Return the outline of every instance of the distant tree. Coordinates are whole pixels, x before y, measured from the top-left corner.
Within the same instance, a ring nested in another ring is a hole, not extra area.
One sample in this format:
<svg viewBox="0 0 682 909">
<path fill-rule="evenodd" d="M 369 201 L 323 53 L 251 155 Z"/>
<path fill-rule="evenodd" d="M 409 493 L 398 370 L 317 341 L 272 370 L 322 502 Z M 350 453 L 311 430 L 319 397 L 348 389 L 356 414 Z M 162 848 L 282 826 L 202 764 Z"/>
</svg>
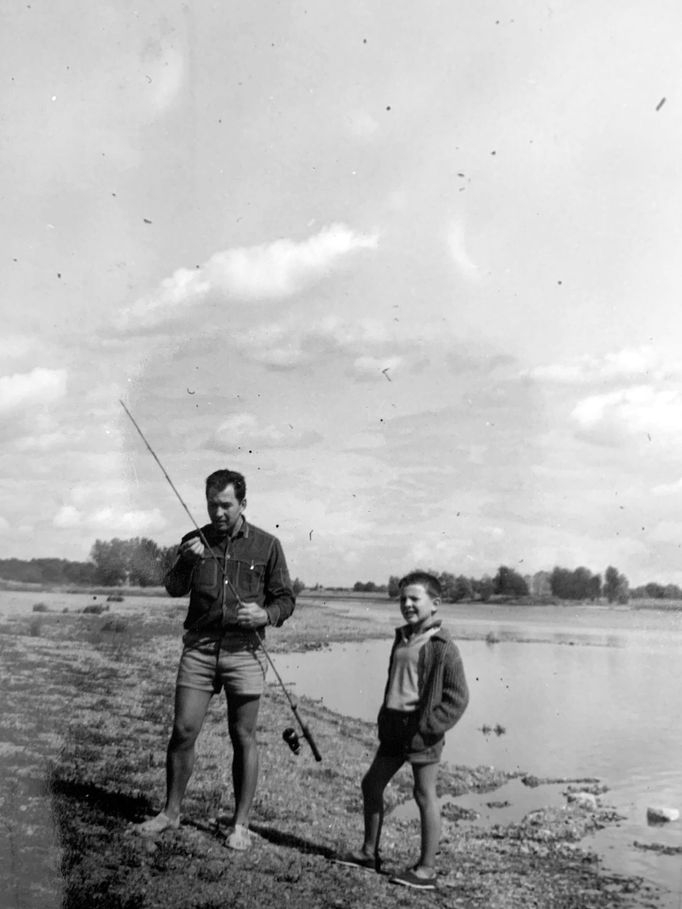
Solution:
<svg viewBox="0 0 682 909">
<path fill-rule="evenodd" d="M 599 575 L 593 575 L 591 571 L 583 566 L 572 571 L 567 569 L 556 566 L 550 576 L 550 586 L 552 594 L 560 599 L 577 600 L 593 600 L 599 597 L 601 586 L 601 579 Z"/>
<path fill-rule="evenodd" d="M 292 586 L 294 594 L 297 595 L 306 588 L 306 583 L 297 577 L 292 583 Z"/>
<path fill-rule="evenodd" d="M 352 589 L 356 592 L 378 592 L 381 588 L 377 584 L 371 581 L 364 582 L 356 581 Z"/>
<path fill-rule="evenodd" d="M 493 579 L 493 589 L 495 594 L 502 595 L 519 596 L 528 594 L 528 586 L 526 580 L 517 572 L 507 566 L 500 566 L 497 573 Z"/>
<path fill-rule="evenodd" d="M 603 592 L 609 603 L 616 602 L 623 603 L 627 603 L 629 598 L 629 586 L 628 581 L 625 575 L 619 573 L 615 567 L 609 566 L 606 570 L 603 588 Z"/>
<path fill-rule="evenodd" d="M 399 585 L 400 577 L 393 575 L 391 575 L 388 582 L 387 589 L 388 596 L 391 598 L 397 598 L 399 595 Z"/>
<path fill-rule="evenodd" d="M 95 566 L 94 581 L 105 586 L 115 586 L 123 584 L 127 578 L 127 556 L 125 542 L 116 538 L 110 541 L 96 540 L 91 551 L 91 559 Z"/>
<path fill-rule="evenodd" d="M 670 584 L 665 586 L 664 598 L 668 600 L 675 600 L 682 599 L 682 591 L 679 586 L 674 584 Z"/>
<path fill-rule="evenodd" d="M 647 597 L 657 599 L 664 599 L 666 588 L 661 584 L 650 582 L 645 585 L 643 593 Z"/>
<path fill-rule="evenodd" d="M 494 584 L 492 579 L 488 575 L 484 575 L 480 580 L 472 580 L 472 587 L 474 595 L 478 597 L 482 602 L 488 602 L 494 593 Z"/>
<path fill-rule="evenodd" d="M 161 585 L 163 577 L 163 553 L 159 546 L 152 540 L 145 538 L 135 538 L 125 542 L 127 578 L 129 585 L 144 587 Z"/>
<path fill-rule="evenodd" d="M 443 572 L 438 575 L 438 577 L 442 590 L 442 598 L 444 601 L 453 602 L 456 598 L 456 582 L 454 574 Z"/>
<path fill-rule="evenodd" d="M 473 589 L 472 582 L 467 577 L 460 575 L 455 580 L 453 601 L 458 602 L 462 600 L 471 600 L 473 597 Z"/>
<path fill-rule="evenodd" d="M 602 590 L 602 582 L 601 575 L 595 573 L 590 579 L 588 586 L 588 595 L 590 600 L 594 601 L 600 598 Z"/>
</svg>

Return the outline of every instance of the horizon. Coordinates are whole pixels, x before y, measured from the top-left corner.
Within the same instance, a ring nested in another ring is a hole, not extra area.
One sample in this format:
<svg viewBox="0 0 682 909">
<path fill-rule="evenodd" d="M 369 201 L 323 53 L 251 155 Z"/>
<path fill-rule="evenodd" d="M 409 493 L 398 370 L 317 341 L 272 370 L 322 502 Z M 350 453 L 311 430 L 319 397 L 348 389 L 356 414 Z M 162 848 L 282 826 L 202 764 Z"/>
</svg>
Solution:
<svg viewBox="0 0 682 909">
<path fill-rule="evenodd" d="M 151 536 L 165 547 L 177 543 L 189 524 L 119 403 L 127 405 L 195 516 L 204 515 L 203 478 L 224 464 L 246 475 L 249 520 L 280 537 L 292 575 L 343 584 L 347 578 L 400 574 L 395 565 L 454 564 L 468 578 L 502 564 L 531 575 L 547 566 L 613 565 L 638 587 L 656 576 L 682 586 L 682 474 L 677 453 L 682 434 L 679 283 L 674 265 L 682 236 L 678 149 L 682 144 L 679 48 L 682 9 L 671 0 L 623 1 L 615 18 L 611 3 L 525 0 L 382 5 L 285 2 L 191 8 L 182 2 L 153 0 L 136 10 L 68 1 L 8 8 L 0 40 L 7 136 L 2 148 L 4 334 L 0 344 L 0 412 L 3 416 L 0 495 L 0 537 L 5 555 L 26 560 L 38 545 L 74 562 L 87 560 L 86 539 Z"/>
</svg>

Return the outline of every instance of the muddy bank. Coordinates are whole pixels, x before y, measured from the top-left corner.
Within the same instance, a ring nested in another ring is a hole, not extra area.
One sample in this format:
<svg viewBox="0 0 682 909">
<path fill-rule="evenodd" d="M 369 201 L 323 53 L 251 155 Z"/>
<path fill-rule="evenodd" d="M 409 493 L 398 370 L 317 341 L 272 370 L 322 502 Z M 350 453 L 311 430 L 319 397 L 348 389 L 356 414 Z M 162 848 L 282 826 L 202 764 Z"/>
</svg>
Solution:
<svg viewBox="0 0 682 909">
<path fill-rule="evenodd" d="M 415 899 L 428 905 L 519 909 L 529 907 L 611 907 L 656 905 L 655 893 L 640 880 L 605 874 L 580 837 L 599 826 L 619 822 L 602 795 L 596 810 L 575 802 L 534 812 L 519 823 L 476 829 L 454 807 L 444 811 L 444 834 L 438 862 L 440 885 L 436 893 L 418 895 L 389 884 L 386 877 L 336 865 L 331 860 L 336 850 L 358 843 L 362 827 L 359 782 L 376 747 L 373 725 L 337 715 L 313 701 L 302 700 L 300 710 L 313 730 L 324 760 L 316 764 L 307 748 L 295 757 L 280 739 L 293 717 L 279 689 L 269 684 L 260 719 L 261 775 L 253 816 L 254 847 L 244 855 L 225 849 L 219 820 L 230 815 L 229 752 L 222 699 L 214 699 L 200 742 L 181 829 L 150 843 L 134 834 L 132 825 L 160 807 L 164 785 L 164 754 L 172 716 L 172 698 L 183 606 L 156 602 L 151 609 L 94 615 L 68 613 L 31 615 L 0 621 L 3 699 L 0 757 L 3 814 L 0 904 L 7 907 L 120 907 L 146 909 L 201 907 L 260 907 L 271 903 L 302 907 L 413 906 Z M 315 609 L 304 601 L 294 619 L 269 637 L 272 652 L 389 635 L 394 616 L 359 616 L 340 608 Z M 415 861 L 419 848 L 418 823 L 388 815 L 383 840 L 384 862 L 389 874 Z M 443 766 L 439 788 L 444 797 L 474 791 L 494 793 L 509 777 L 492 769 Z M 386 794 L 388 810 L 411 798 L 411 774 L 404 768 Z"/>
</svg>

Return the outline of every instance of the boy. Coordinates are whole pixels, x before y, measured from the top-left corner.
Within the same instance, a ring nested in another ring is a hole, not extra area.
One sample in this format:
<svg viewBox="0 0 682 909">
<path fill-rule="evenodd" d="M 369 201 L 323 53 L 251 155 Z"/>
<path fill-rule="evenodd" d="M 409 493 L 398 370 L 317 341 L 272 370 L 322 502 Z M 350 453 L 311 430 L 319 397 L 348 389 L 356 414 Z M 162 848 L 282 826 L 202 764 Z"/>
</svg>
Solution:
<svg viewBox="0 0 682 909">
<path fill-rule="evenodd" d="M 412 765 L 415 797 L 419 810 L 421 823 L 421 855 L 416 865 L 390 878 L 390 882 L 422 890 L 434 890 L 436 885 L 435 861 L 440 835 L 440 812 L 436 789 L 437 770 L 444 743 L 444 733 L 456 724 L 467 706 L 469 695 L 460 654 L 450 635 L 435 618 L 442 596 L 441 585 L 437 578 L 427 572 L 415 571 L 402 578 L 399 584 L 401 612 L 406 624 L 397 629 L 390 657 L 384 700 L 378 716 L 379 747 L 372 763 L 362 782 L 364 809 L 364 843 L 359 851 L 341 855 L 336 862 L 380 871 L 379 843 L 383 818 L 383 793 L 386 786 L 406 760 Z"/>
</svg>

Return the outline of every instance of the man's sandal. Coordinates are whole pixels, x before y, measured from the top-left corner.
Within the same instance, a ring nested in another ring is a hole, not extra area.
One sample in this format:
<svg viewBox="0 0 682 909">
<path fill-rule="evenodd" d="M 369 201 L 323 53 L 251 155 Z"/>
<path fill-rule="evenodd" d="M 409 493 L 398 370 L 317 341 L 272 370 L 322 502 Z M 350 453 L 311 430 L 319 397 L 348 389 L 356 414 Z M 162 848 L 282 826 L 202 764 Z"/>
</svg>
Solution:
<svg viewBox="0 0 682 909">
<path fill-rule="evenodd" d="M 136 832 L 143 836 L 155 836 L 167 830 L 175 830 L 179 828 L 180 822 L 180 818 L 174 819 L 170 818 L 165 812 L 160 812 L 159 814 L 137 825 L 136 826 Z"/>
<path fill-rule="evenodd" d="M 228 829 L 226 840 L 226 845 L 230 848 L 237 851 L 245 851 L 249 849 L 251 845 L 251 837 L 247 826 L 241 825 L 235 825 Z"/>
</svg>

